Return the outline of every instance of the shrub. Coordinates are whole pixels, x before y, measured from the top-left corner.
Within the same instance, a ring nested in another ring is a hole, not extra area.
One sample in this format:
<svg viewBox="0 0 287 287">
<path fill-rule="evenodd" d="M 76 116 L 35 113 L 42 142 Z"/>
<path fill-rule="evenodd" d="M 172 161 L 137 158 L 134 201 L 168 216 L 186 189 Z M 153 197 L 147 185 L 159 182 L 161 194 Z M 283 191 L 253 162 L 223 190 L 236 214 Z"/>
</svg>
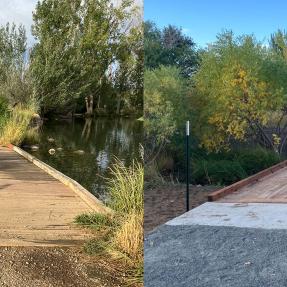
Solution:
<svg viewBox="0 0 287 287">
<path fill-rule="evenodd" d="M 200 153 L 193 155 L 195 159 L 192 164 L 192 178 L 195 183 L 206 184 L 214 184 L 227 185 L 233 183 L 246 177 L 252 175 L 277 163 L 280 161 L 280 156 L 273 151 L 260 147 L 258 147 L 248 149 L 244 148 L 224 153 L 217 154 L 213 153 L 204 155 Z"/>
<path fill-rule="evenodd" d="M 143 244 L 142 246 L 143 238 L 143 203 L 144 169 L 142 165 L 138 162 L 134 162 L 130 167 L 126 167 L 122 161 L 117 160 L 111 169 L 112 178 L 108 180 L 108 189 L 111 196 L 111 207 L 120 215 L 120 224 L 112 237 L 112 244 L 119 250 L 130 257 L 135 264 L 140 264 L 142 260 Z"/>
<path fill-rule="evenodd" d="M 280 158 L 278 154 L 277 154 L 273 151 L 259 147 L 257 148 L 240 150 L 235 156 L 242 167 L 248 175 L 252 175 L 277 163 L 280 161 Z"/>
<path fill-rule="evenodd" d="M 145 164 L 144 175 L 145 188 L 147 187 L 156 186 L 160 186 L 164 184 L 165 182 L 163 175 L 162 177 L 162 172 L 163 171 L 159 170 L 157 163 L 154 161 L 147 164 Z"/>
<path fill-rule="evenodd" d="M 96 213 L 86 214 L 82 214 L 75 219 L 76 223 L 98 230 L 107 227 L 106 232 L 98 234 L 101 238 L 95 238 L 86 243 L 84 247 L 85 251 L 90 254 L 102 254 L 105 252 L 112 254 L 117 258 L 124 259 L 129 273 L 131 277 L 130 281 L 136 283 L 142 283 L 143 267 L 143 193 L 144 173 L 142 164 L 135 162 L 129 167 L 126 167 L 122 161 L 117 160 L 111 169 L 111 178 L 107 180 L 108 191 L 110 192 L 111 200 L 110 205 L 114 210 L 113 217 Z"/>
<path fill-rule="evenodd" d="M 230 184 L 246 177 L 247 175 L 245 171 L 242 167 L 239 162 L 227 160 L 200 160 L 193 162 L 193 169 L 192 176 L 193 180 L 197 183 L 204 184 L 220 184 L 218 185 Z"/>
<path fill-rule="evenodd" d="M 40 136 L 39 129 L 36 127 L 32 128 L 30 128 L 26 131 L 24 140 L 23 140 L 22 144 L 24 143 L 29 145 L 37 143 L 41 142 L 40 141 Z"/>
</svg>

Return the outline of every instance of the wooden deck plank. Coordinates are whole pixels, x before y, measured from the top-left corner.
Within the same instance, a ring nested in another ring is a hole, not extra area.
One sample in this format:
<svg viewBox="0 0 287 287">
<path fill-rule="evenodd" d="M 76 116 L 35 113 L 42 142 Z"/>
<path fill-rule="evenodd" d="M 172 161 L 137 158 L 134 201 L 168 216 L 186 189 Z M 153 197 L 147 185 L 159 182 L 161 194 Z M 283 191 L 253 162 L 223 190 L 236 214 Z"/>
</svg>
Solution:
<svg viewBox="0 0 287 287">
<path fill-rule="evenodd" d="M 278 169 L 272 173 L 261 178 L 257 181 L 246 185 L 231 193 L 226 195 L 218 200 L 216 201 L 223 202 L 231 202 L 254 203 L 287 203 L 287 167 L 282 167 L 284 168 Z"/>
<path fill-rule="evenodd" d="M 13 151 L 6 148 L 0 147 L 0 246 L 51 246 L 74 245 L 86 239 L 88 235 L 86 231 L 78 228 L 72 224 L 74 217 L 82 213 L 91 211 L 91 208 L 72 190 Z"/>
<path fill-rule="evenodd" d="M 241 180 L 233 184 L 222 189 L 216 191 L 212 193 L 208 196 L 208 200 L 211 201 L 217 200 L 222 197 L 234 192 L 248 185 L 251 185 L 261 180 L 262 178 L 274 173 L 278 170 L 283 168 L 287 164 L 287 160 L 283 162 L 278 164 L 274 166 L 249 177 Z"/>
</svg>

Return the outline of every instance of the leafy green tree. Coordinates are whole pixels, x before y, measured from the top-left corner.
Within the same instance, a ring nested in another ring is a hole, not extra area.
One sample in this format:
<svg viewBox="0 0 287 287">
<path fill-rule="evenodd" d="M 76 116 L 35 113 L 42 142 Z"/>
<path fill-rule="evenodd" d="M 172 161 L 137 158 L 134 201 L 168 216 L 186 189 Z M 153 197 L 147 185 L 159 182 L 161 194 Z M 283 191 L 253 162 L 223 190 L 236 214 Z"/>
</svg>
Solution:
<svg viewBox="0 0 287 287">
<path fill-rule="evenodd" d="M 144 24 L 144 40 L 145 62 L 145 67 L 148 69 L 153 69 L 157 68 L 162 64 L 161 59 L 163 57 L 164 51 L 161 40 L 162 34 L 162 33 L 153 22 L 147 21 Z"/>
<path fill-rule="evenodd" d="M 73 99 L 77 98 L 79 91 L 78 92 L 81 69 L 79 65 L 80 58 L 79 49 L 80 25 L 81 21 L 79 13 L 80 5 L 81 1 L 59 1 L 45 0 L 37 4 L 36 9 L 33 15 L 34 22 L 33 29 L 33 34 L 38 42 L 34 47 L 31 57 L 31 70 L 33 77 L 35 92 L 42 106 L 44 113 L 63 105 L 69 106 L 73 105 Z"/>
<path fill-rule="evenodd" d="M 77 102 L 82 109 L 86 98 L 94 102 L 97 109 L 103 108 L 105 101 L 104 97 L 110 97 L 109 93 L 103 96 L 103 86 L 110 82 L 109 86 L 114 86 L 108 71 L 117 67 L 122 57 L 121 53 L 123 45 L 127 44 L 132 26 L 132 18 L 135 14 L 132 0 L 122 0 L 119 5 L 114 5 L 112 0 L 61 0 L 57 1 L 51 0 L 44 0 L 38 3 L 33 17 L 34 21 L 33 33 L 38 42 L 33 50 L 31 68 L 33 76 L 36 94 L 41 101 L 45 112 L 61 108 L 67 110 L 75 110 Z M 115 107 L 116 99 L 110 100 Z M 128 49 L 131 54 L 133 49 Z"/>
<path fill-rule="evenodd" d="M 145 75 L 144 83 L 145 87 L 144 93 L 145 113 L 146 150 L 148 158 L 155 158 L 173 138 L 177 132 L 181 129 L 183 123 L 188 118 L 190 106 L 189 98 L 187 93 L 188 87 L 186 79 L 182 77 L 179 69 L 175 67 L 160 66 L 159 68 L 152 70 L 146 70 Z"/>
<path fill-rule="evenodd" d="M 32 95 L 30 80 L 28 73 L 27 64 L 27 58 L 28 54 L 26 46 L 26 33 L 25 28 L 21 25 L 18 27 L 14 24 L 7 23 L 6 25 L 0 27 L 0 97 L 5 98 L 9 103 L 12 106 L 20 102 L 22 103 L 26 103 Z"/>
<path fill-rule="evenodd" d="M 116 113 L 119 114 L 122 106 L 126 106 L 130 109 L 143 110 L 143 66 L 144 60 L 143 41 L 143 37 L 142 28 L 136 27 L 132 28 L 126 40 L 123 44 L 118 56 L 117 68 L 115 72 L 114 83 L 116 94 L 117 100 Z"/>
<path fill-rule="evenodd" d="M 277 32 L 271 35 L 271 38 L 270 43 L 272 48 L 276 53 L 282 57 L 287 60 L 287 34 L 285 31 L 279 30 Z"/>
<path fill-rule="evenodd" d="M 144 43 L 145 55 L 145 64 L 146 68 L 151 69 L 157 68 L 161 65 L 166 65 L 175 66 L 179 68 L 181 72 L 185 77 L 189 77 L 195 71 L 198 64 L 198 56 L 195 48 L 195 44 L 191 38 L 183 34 L 182 30 L 174 26 L 170 25 L 161 30 L 153 23 L 148 20 L 145 24 L 144 38 L 145 44 Z"/>
</svg>

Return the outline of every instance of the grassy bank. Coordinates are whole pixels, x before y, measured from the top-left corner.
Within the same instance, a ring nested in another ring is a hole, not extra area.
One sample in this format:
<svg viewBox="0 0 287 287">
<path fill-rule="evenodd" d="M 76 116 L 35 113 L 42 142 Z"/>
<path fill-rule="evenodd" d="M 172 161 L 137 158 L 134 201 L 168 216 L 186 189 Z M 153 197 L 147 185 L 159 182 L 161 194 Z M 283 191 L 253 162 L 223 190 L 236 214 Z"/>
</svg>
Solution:
<svg viewBox="0 0 287 287">
<path fill-rule="evenodd" d="M 113 210 L 113 214 L 105 215 L 95 213 L 79 215 L 75 220 L 77 224 L 94 230 L 95 234 L 95 238 L 86 243 L 85 248 L 86 252 L 92 255 L 107 256 L 111 257 L 118 261 L 121 267 L 126 269 L 127 279 L 127 284 L 134 286 L 141 286 L 142 282 L 143 264 L 143 173 L 143 166 L 139 163 L 134 163 L 128 168 L 118 159 L 111 169 L 112 176 L 107 181 L 108 190 L 111 197 L 110 206 Z"/>
<path fill-rule="evenodd" d="M 31 121 L 33 117 L 37 111 L 37 105 L 32 102 L 30 104 L 24 105 L 18 105 L 11 110 L 8 109 L 8 106 L 2 103 L 1 110 L 4 110 L 0 120 L 0 145 L 6 145 L 10 143 L 17 145 L 19 145 L 24 139 L 32 136 L 35 137 L 35 131 L 32 126 L 30 126 Z"/>
</svg>

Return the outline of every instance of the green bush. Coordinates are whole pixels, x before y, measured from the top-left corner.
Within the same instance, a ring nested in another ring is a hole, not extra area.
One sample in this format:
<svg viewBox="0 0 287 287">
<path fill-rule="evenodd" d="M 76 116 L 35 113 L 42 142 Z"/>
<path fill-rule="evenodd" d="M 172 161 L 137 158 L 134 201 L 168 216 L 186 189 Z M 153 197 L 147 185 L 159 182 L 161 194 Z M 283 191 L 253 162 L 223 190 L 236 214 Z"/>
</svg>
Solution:
<svg viewBox="0 0 287 287">
<path fill-rule="evenodd" d="M 126 167 L 121 160 L 117 159 L 110 170 L 112 177 L 107 179 L 107 185 L 110 197 L 110 206 L 114 211 L 110 214 L 106 215 L 97 213 L 82 214 L 76 217 L 74 222 L 84 227 L 92 228 L 97 232 L 97 238 L 93 239 L 86 243 L 84 248 L 87 253 L 92 254 L 97 254 L 105 252 L 112 254 L 118 259 L 124 259 L 125 263 L 131 275 L 136 282 L 142 278 L 142 274 L 137 274 L 142 270 L 143 260 L 143 198 L 144 170 L 143 165 L 139 162 L 134 162 L 130 167 Z"/>
<path fill-rule="evenodd" d="M 258 147 L 259 148 L 240 150 L 235 156 L 242 167 L 246 172 L 248 175 L 252 175 L 277 163 L 281 160 L 280 159 L 279 155 L 274 152 L 273 151 Z"/>
<path fill-rule="evenodd" d="M 245 171 L 242 167 L 239 162 L 227 160 L 198 160 L 192 163 L 193 168 L 192 177 L 195 182 L 201 184 L 217 184 L 221 185 L 230 184 L 246 177 L 247 175 Z"/>
<path fill-rule="evenodd" d="M 215 154 L 213 153 L 204 155 L 203 153 L 199 152 L 193 154 L 192 173 L 192 180 L 198 184 L 213 184 L 228 185 L 265 169 L 279 162 L 281 157 L 273 151 L 258 147 L 254 148 L 246 149 L 239 149 L 227 153 Z"/>
</svg>

